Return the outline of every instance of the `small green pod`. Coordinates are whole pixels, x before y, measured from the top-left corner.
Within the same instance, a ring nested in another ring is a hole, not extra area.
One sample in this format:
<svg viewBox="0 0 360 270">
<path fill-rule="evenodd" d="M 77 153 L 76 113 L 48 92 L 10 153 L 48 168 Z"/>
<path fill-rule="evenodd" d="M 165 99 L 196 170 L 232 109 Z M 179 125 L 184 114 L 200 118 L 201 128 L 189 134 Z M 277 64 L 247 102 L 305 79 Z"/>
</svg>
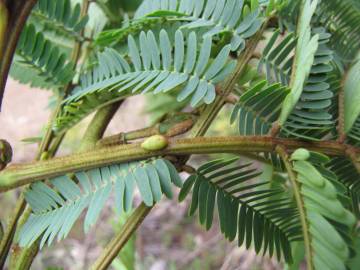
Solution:
<svg viewBox="0 0 360 270">
<path fill-rule="evenodd" d="M 296 160 L 300 161 L 300 160 L 304 161 L 308 159 L 310 156 L 310 152 L 307 150 L 303 148 L 300 148 L 296 150 L 291 156 L 291 160 Z"/>
<path fill-rule="evenodd" d="M 161 150 L 167 147 L 168 143 L 168 139 L 164 136 L 160 135 L 154 135 L 144 140 L 144 141 L 141 145 L 141 146 L 144 150 L 151 151 L 156 151 Z"/>
</svg>

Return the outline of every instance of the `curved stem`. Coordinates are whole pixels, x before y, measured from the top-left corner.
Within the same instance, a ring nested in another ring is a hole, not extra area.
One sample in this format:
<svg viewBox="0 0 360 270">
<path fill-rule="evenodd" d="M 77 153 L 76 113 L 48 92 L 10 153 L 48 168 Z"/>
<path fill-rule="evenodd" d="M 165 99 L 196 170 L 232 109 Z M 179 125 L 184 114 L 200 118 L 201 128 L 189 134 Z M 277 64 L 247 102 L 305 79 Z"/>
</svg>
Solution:
<svg viewBox="0 0 360 270">
<path fill-rule="evenodd" d="M 102 138 L 107 127 L 109 123 L 115 114 L 122 103 L 122 101 L 115 103 L 107 106 L 98 110 L 86 130 L 82 140 L 78 151 L 81 152 L 89 150 L 95 148 L 97 142 Z"/>
<path fill-rule="evenodd" d="M 10 67 L 12 62 L 13 56 L 15 52 L 18 40 L 24 25 L 34 5 L 36 4 L 37 0 L 26 0 L 24 1 L 11 1 L 12 9 L 8 13 L 8 18 L 7 27 L 4 40 L 2 41 L 7 43 L 5 44 L 0 44 L 2 48 L 0 67 L 0 111 L 1 109 L 1 105 Z"/>
<path fill-rule="evenodd" d="M 91 269 L 94 270 L 104 270 L 108 269 L 108 268 L 124 246 L 149 213 L 152 208 L 147 206 L 142 202 L 135 210 L 128 219 L 120 231 L 115 238 L 113 238 L 111 242 L 105 248 L 100 256 L 96 261 Z"/>
<path fill-rule="evenodd" d="M 304 202 L 303 202 L 301 193 L 299 185 L 297 179 L 296 175 L 293 170 L 287 153 L 284 147 L 280 145 L 276 147 L 276 150 L 282 159 L 285 165 L 291 184 L 293 188 L 295 199 L 299 212 L 299 216 L 301 223 L 303 234 L 304 243 L 307 266 L 307 270 L 313 270 L 313 266 L 311 260 L 312 260 L 312 256 L 311 241 L 309 233 L 309 229 L 305 212 Z"/>
</svg>

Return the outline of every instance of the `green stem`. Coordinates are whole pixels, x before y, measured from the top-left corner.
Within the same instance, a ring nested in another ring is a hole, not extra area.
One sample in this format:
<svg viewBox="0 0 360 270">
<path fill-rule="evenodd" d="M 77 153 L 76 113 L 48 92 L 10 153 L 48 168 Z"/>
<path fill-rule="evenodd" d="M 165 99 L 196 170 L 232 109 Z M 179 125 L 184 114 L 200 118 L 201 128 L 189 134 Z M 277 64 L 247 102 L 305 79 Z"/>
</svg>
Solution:
<svg viewBox="0 0 360 270">
<path fill-rule="evenodd" d="M 24 198 L 22 194 L 17 201 L 15 208 L 14 213 L 9 220 L 7 225 L 7 229 L 5 231 L 0 243 L 0 269 L 3 269 L 9 251 L 15 234 L 18 222 L 26 206 L 26 203 Z"/>
<path fill-rule="evenodd" d="M 235 70 L 229 79 L 225 83 L 223 87 L 221 87 L 221 93 L 212 104 L 206 107 L 206 108 L 199 118 L 192 131 L 193 137 L 201 136 L 205 135 L 206 132 L 213 121 L 226 102 L 226 100 L 229 95 L 233 90 L 236 83 L 246 67 L 247 63 L 250 61 L 257 46 L 262 37 L 265 30 L 267 26 L 267 22 L 265 22 L 262 27 L 260 31 L 252 38 L 248 41 L 247 46 L 245 50 L 241 55 L 237 63 Z"/>
<path fill-rule="evenodd" d="M 37 181 L 73 172 L 85 170 L 127 161 L 144 159 L 156 156 L 169 155 L 183 155 L 200 154 L 223 153 L 235 153 L 233 154 L 272 152 L 277 145 L 284 145 L 291 151 L 301 147 L 314 151 L 321 152 L 328 155 L 344 155 L 349 146 L 332 141 L 312 142 L 299 141 L 291 139 L 275 138 L 264 136 L 235 136 L 231 137 L 205 137 L 178 139 L 170 139 L 168 147 L 162 150 L 149 152 L 143 149 L 140 143 L 136 143 L 129 145 L 120 145 L 93 150 L 83 153 L 79 153 L 67 156 L 55 158 L 48 160 L 9 166 L 0 173 L 0 192 L 1 192 Z M 352 147 L 354 153 L 360 153 L 360 148 Z"/>
<path fill-rule="evenodd" d="M 81 152 L 96 148 L 95 147 L 97 142 L 102 138 L 107 127 L 109 123 L 115 114 L 122 103 L 122 101 L 115 103 L 107 106 L 98 110 L 86 130 L 82 140 L 78 151 Z"/>
<path fill-rule="evenodd" d="M 104 13 L 111 23 L 115 23 L 119 22 L 119 15 L 114 14 L 108 7 L 107 5 L 100 0 L 94 0 L 94 1 Z"/>
<path fill-rule="evenodd" d="M 186 119 L 180 122 L 170 118 L 162 122 L 149 127 L 124 133 L 124 132 L 106 137 L 100 140 L 97 144 L 98 147 L 101 147 L 114 145 L 125 144 L 129 141 L 150 137 L 151 136 L 160 134 L 169 137 L 173 137 L 184 134 L 191 129 L 194 124 L 194 120 L 191 118 Z"/>
<path fill-rule="evenodd" d="M 312 256 L 311 239 L 309 233 L 309 229 L 306 216 L 304 204 L 299 186 L 296 175 L 293 170 L 287 153 L 284 147 L 280 145 L 276 147 L 276 150 L 281 157 L 285 165 L 291 184 L 293 188 L 295 199 L 299 212 L 299 216 L 301 223 L 303 234 L 304 243 L 307 266 L 307 270 L 313 270 L 312 260 Z"/>
<path fill-rule="evenodd" d="M 65 86 L 63 95 L 59 99 L 57 103 L 56 107 L 51 116 L 49 120 L 48 124 L 46 128 L 46 132 L 41 142 L 38 154 L 36 158 L 38 160 L 43 158 L 47 159 L 53 156 L 47 155 L 43 157 L 43 154 L 48 152 L 50 145 L 54 138 L 54 133 L 52 129 L 53 124 L 61 108 L 62 104 L 62 100 L 65 98 L 72 87 L 71 82 Z M 11 269 L 16 269 L 21 270 L 30 269 L 32 263 L 34 259 L 38 252 L 39 247 L 37 241 L 31 245 L 33 246 L 23 249 L 19 249 L 11 258 L 10 265 L 11 263 Z M 71 59 L 74 63 L 74 70 L 80 57 L 80 53 L 83 41 L 77 41 L 74 46 L 72 55 Z M 89 5 L 89 0 L 84 0 L 80 14 L 80 18 L 86 15 L 88 11 Z M 24 223 L 31 211 L 30 207 L 29 210 L 24 213 L 22 219 L 22 223 Z M 25 199 L 22 199 L 23 208 L 20 212 L 16 212 L 15 215 L 20 215 L 24 211 L 26 204 Z M 14 227 L 10 227 L 10 231 L 15 230 L 16 223 L 13 223 Z M 79 33 L 82 38 L 84 35 L 84 29 Z M 55 155 L 56 151 L 53 151 L 52 154 Z M 12 243 L 12 238 L 8 240 Z"/>
<path fill-rule="evenodd" d="M 140 225 L 145 218 L 149 213 L 153 207 L 148 207 L 142 202 L 135 210 L 131 215 L 115 238 L 107 245 L 100 256 L 96 261 L 91 269 L 94 270 L 104 270 L 108 269 L 108 268 L 132 235 Z"/>
</svg>

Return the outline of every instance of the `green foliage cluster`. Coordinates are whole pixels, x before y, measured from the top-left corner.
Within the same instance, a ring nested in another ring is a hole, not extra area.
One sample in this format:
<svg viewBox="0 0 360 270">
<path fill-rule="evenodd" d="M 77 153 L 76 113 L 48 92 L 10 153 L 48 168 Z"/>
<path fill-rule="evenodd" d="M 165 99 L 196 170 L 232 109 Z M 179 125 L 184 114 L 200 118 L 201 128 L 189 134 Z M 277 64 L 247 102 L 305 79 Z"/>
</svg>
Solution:
<svg viewBox="0 0 360 270">
<path fill-rule="evenodd" d="M 28 246 L 40 239 L 40 247 L 66 237 L 74 224 L 87 208 L 84 224 L 85 232 L 95 223 L 113 190 L 117 213 L 130 212 L 136 187 L 145 206 L 150 207 L 161 200 L 163 193 L 168 198 L 173 198 L 173 186 L 180 187 L 179 202 L 191 197 L 189 214 L 194 215 L 198 211 L 199 222 L 209 231 L 217 212 L 221 233 L 230 241 L 237 239 L 238 245 L 253 248 L 259 256 L 274 256 L 290 268 L 305 259 L 309 269 L 353 269 L 360 252 L 358 229 L 360 189 L 359 158 L 360 134 L 360 5 L 354 0 L 145 0 L 136 9 L 135 2 L 125 1 L 123 5 L 111 0 L 98 0 L 91 4 L 101 11 L 108 23 L 91 28 L 88 15 L 82 13 L 81 5 L 70 0 L 40 0 L 34 8 L 18 42 L 12 75 L 21 82 L 56 90 L 54 94 L 60 101 L 49 126 L 50 138 L 61 141 L 63 135 L 86 117 L 136 95 L 156 96 L 152 105 L 166 120 L 179 111 L 190 114 L 192 119 L 198 119 L 189 138 L 176 140 L 164 138 L 160 147 L 137 143 L 119 148 L 124 156 L 128 155 L 127 162 L 110 162 L 106 158 L 102 167 L 89 164 L 67 170 L 56 169 L 49 179 L 32 179 L 24 194 L 25 199 L 33 211 L 22 227 L 17 239 L 22 247 Z M 239 136 L 215 138 L 217 153 L 234 152 L 231 142 L 252 139 L 254 146 L 242 145 L 235 158 L 207 160 L 196 169 L 186 165 L 188 158 L 176 154 L 213 153 L 213 146 L 191 136 L 202 136 L 226 102 L 233 105 L 228 124 L 237 124 Z M 154 136 L 154 128 L 119 134 L 122 143 Z M 69 47 L 82 48 L 78 58 L 70 59 Z M 0 185 L 13 171 L 9 168 L 0 173 Z M 294 251 L 294 243 L 304 248 L 305 256 Z M 188 131 L 178 123 L 176 135 Z M 188 173 L 184 184 L 179 174 L 182 170 Z M 271 175 L 264 178 L 264 168 L 271 168 Z M 21 75 L 24 69 L 35 75 L 29 77 Z M 20 165 L 14 176 L 22 178 Z M 240 155 L 252 161 L 246 164 Z M 193 141 L 202 147 L 192 148 Z M 107 150 L 110 154 L 114 148 L 110 145 Z"/>
</svg>

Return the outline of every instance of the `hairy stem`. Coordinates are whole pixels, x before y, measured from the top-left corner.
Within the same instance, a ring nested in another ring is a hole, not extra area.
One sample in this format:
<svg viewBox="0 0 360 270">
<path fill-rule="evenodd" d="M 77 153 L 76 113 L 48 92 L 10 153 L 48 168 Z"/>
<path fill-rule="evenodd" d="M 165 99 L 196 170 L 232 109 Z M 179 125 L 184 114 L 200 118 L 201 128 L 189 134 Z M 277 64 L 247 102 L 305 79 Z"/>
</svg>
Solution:
<svg viewBox="0 0 360 270">
<path fill-rule="evenodd" d="M 147 206 L 142 202 L 135 210 L 128 219 L 120 231 L 117 235 L 105 248 L 100 256 L 96 261 L 91 269 L 96 270 L 104 270 L 108 269 L 108 268 L 132 235 L 143 221 L 147 215 L 148 215 L 152 208 Z"/>
<path fill-rule="evenodd" d="M 26 203 L 24 198 L 22 194 L 18 199 L 13 214 L 9 220 L 5 231 L 0 243 L 0 269 L 3 269 L 8 254 L 14 237 L 17 226 L 17 224 L 26 206 Z"/>
<path fill-rule="evenodd" d="M 141 129 L 128 132 L 124 132 L 106 137 L 98 141 L 97 146 L 101 147 L 114 145 L 125 144 L 129 141 L 135 140 L 148 137 L 159 134 L 164 135 L 168 137 L 174 137 L 185 133 L 194 125 L 194 120 L 190 118 L 184 120 L 179 122 L 170 118 L 165 121 L 146 128 Z"/>
<path fill-rule="evenodd" d="M 337 130 L 339 135 L 338 140 L 340 142 L 344 142 L 346 138 L 345 127 L 345 122 L 344 124 L 345 118 L 345 111 L 344 104 L 345 106 L 344 99 L 344 83 L 345 79 L 343 79 L 341 85 L 338 95 L 338 123 Z M 346 78 L 346 75 L 343 77 Z"/>
<path fill-rule="evenodd" d="M 71 82 L 69 84 L 65 86 L 63 94 L 58 100 L 56 107 L 51 116 L 47 125 L 45 134 L 42 139 L 36 159 L 38 160 L 43 158 L 46 159 L 50 158 L 55 154 L 57 149 L 51 153 L 51 157 L 48 152 L 51 143 L 54 138 L 52 127 L 61 108 L 62 104 L 62 100 L 65 98 L 72 87 Z M 38 252 L 38 241 L 37 241 L 31 245 L 33 246 L 23 249 L 19 249 L 11 258 L 11 269 L 17 269 L 21 270 L 30 269 L 32 263 L 34 259 Z M 74 70 L 80 58 L 80 53 L 83 42 L 84 41 L 80 40 L 75 43 L 72 54 L 71 59 L 74 63 Z M 88 0 L 84 0 L 80 14 L 80 18 L 86 15 L 88 11 L 90 2 Z M 22 195 L 20 203 L 24 206 L 20 211 L 15 213 L 15 216 L 19 215 L 19 217 L 24 210 L 26 206 L 26 202 Z M 22 223 L 24 223 L 31 211 L 29 208 L 24 214 L 22 218 Z M 17 223 L 14 223 L 10 230 L 15 232 Z M 79 33 L 82 38 L 84 35 L 84 29 Z M 46 152 L 48 155 L 43 156 Z M 12 238 L 8 241 L 12 242 Z"/>
<path fill-rule="evenodd" d="M 63 175 L 67 173 L 85 170 L 127 161 L 144 159 L 156 156 L 169 155 L 183 155 L 200 154 L 223 153 L 235 153 L 233 154 L 272 152 L 277 145 L 284 145 L 291 151 L 301 147 L 314 151 L 321 152 L 328 155 L 344 155 L 346 150 L 351 148 L 356 154 L 360 153 L 360 148 L 353 147 L 331 141 L 313 142 L 306 142 L 290 139 L 274 138 L 263 136 L 235 136 L 231 137 L 204 137 L 180 139 L 170 139 L 168 147 L 162 150 L 149 152 L 141 147 L 140 143 L 136 143 L 129 145 L 120 145 L 93 150 L 83 153 L 74 154 L 67 156 L 55 158 L 48 160 L 10 166 L 6 169 L 0 172 L 0 192 L 1 192 L 37 181 L 56 176 Z"/>
<path fill-rule="evenodd" d="M 293 188 L 295 199 L 299 212 L 299 216 L 301 223 L 303 234 L 304 243 L 307 266 L 307 270 L 313 270 L 313 266 L 311 261 L 312 259 L 312 252 L 309 231 L 309 229 L 305 212 L 304 202 L 303 202 L 301 193 L 297 178 L 292 168 L 292 166 L 289 160 L 289 157 L 284 147 L 280 145 L 276 147 L 276 150 L 281 157 L 285 165 L 291 184 Z"/>
</svg>

